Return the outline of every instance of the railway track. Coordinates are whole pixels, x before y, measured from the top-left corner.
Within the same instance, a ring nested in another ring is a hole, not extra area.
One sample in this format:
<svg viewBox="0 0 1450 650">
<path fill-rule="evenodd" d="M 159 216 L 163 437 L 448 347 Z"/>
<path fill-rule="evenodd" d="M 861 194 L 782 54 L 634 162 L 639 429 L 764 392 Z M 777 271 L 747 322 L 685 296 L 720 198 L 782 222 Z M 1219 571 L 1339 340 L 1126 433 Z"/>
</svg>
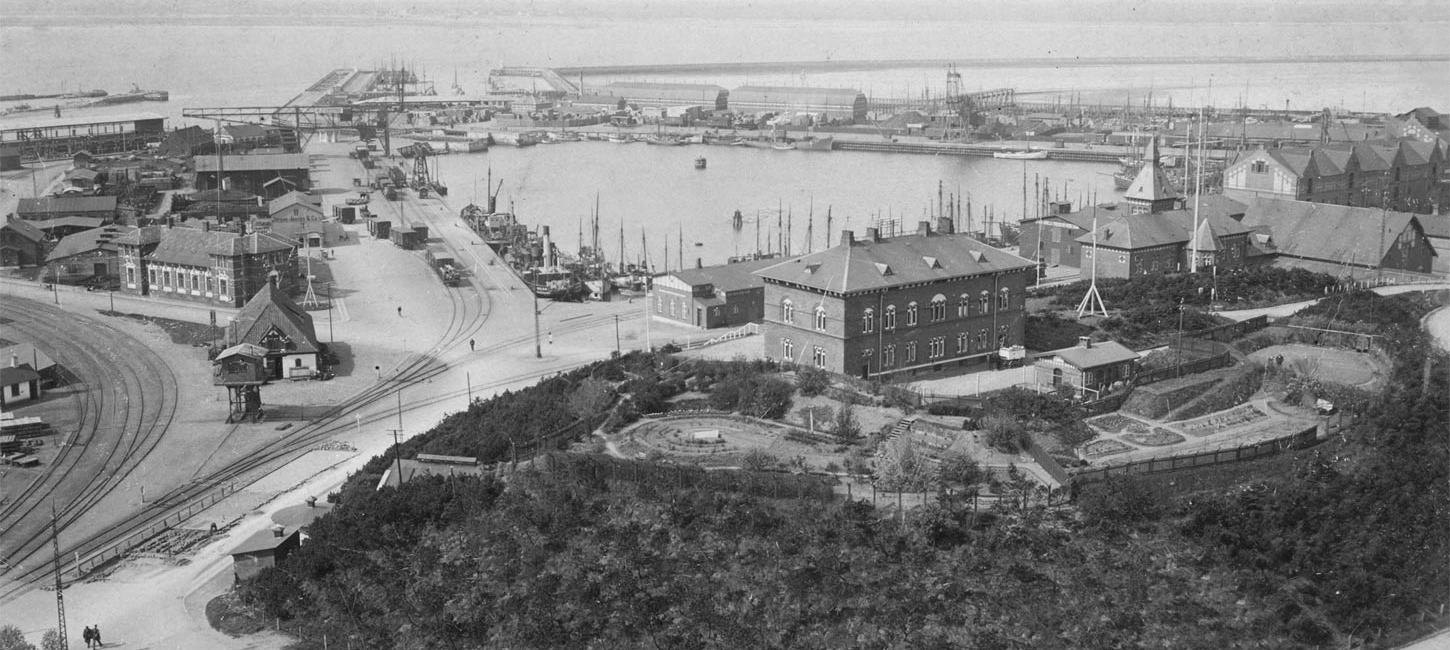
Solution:
<svg viewBox="0 0 1450 650">
<path fill-rule="evenodd" d="M 392 411 L 385 408 L 363 417 L 360 411 L 401 389 L 425 383 L 449 370 L 450 366 L 441 360 L 447 351 L 455 349 L 480 330 L 489 317 L 491 305 L 486 288 L 472 283 L 468 287 L 447 288 L 450 298 L 449 321 L 438 341 L 425 351 L 408 355 L 391 370 L 387 379 L 362 390 L 330 408 L 290 436 L 267 443 L 250 454 L 164 494 L 121 523 L 63 547 L 62 557 L 87 557 L 106 551 L 211 495 L 224 485 L 259 479 L 283 462 L 295 458 L 335 435 L 344 434 L 358 422 L 380 423 L 394 416 Z M 61 525 L 71 523 L 118 484 L 159 440 L 159 435 L 140 445 L 133 441 L 124 456 L 131 465 L 113 481 L 88 484 L 88 500 L 69 510 Z M 0 603 L 31 589 L 51 571 L 46 562 L 32 562 L 4 574 L 9 583 L 0 587 Z M 572 361 L 473 387 L 481 392 L 538 378 L 574 367 Z M 469 389 L 454 389 L 410 397 L 405 412 L 457 399 Z M 553 328 L 560 335 L 613 323 L 613 314 L 578 318 Z M 532 342 L 532 333 L 480 345 L 473 354 L 502 351 Z M 42 548 L 46 531 L 43 524 L 38 532 L 27 536 L 24 547 Z M 165 425 L 174 417 L 174 398 Z"/>
</svg>

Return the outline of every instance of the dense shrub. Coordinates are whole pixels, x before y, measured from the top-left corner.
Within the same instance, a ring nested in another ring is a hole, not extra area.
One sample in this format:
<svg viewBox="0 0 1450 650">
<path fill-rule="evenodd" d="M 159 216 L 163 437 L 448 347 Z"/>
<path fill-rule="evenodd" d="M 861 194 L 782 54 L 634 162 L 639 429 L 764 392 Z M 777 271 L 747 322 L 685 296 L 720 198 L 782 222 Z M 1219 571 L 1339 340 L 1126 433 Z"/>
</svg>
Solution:
<svg viewBox="0 0 1450 650">
<path fill-rule="evenodd" d="M 802 396 L 819 396 L 831 385 L 829 373 L 821 369 L 809 367 L 801 367 L 796 372 L 796 386 Z"/>
</svg>

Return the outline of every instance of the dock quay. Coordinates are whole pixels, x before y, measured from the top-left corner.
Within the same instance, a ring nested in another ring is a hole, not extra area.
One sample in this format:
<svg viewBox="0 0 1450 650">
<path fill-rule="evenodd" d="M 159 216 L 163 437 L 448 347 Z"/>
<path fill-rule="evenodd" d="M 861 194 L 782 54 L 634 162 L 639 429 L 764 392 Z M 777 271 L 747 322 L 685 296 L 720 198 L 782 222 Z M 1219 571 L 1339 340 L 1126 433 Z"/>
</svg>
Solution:
<svg viewBox="0 0 1450 650">
<path fill-rule="evenodd" d="M 891 153 L 990 157 L 1005 150 L 997 146 L 992 146 L 931 142 L 905 142 L 837 140 L 834 145 L 834 150 Z M 1056 160 L 1080 162 L 1117 163 L 1120 157 L 1124 155 L 1122 151 L 1057 148 L 1044 149 L 1049 160 Z"/>
</svg>

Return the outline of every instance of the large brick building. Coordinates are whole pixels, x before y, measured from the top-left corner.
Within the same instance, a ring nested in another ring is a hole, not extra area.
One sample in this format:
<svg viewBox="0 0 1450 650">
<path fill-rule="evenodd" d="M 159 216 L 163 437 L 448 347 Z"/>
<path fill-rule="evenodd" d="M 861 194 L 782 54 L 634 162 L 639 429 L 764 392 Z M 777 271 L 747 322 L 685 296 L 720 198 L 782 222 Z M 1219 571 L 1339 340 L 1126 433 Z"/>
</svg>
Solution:
<svg viewBox="0 0 1450 650">
<path fill-rule="evenodd" d="M 764 292 L 762 279 L 753 273 L 762 268 L 779 263 L 779 259 L 768 259 L 738 262 L 718 266 L 681 270 L 657 279 L 653 282 L 652 302 L 653 316 L 703 328 L 733 327 L 761 321 L 763 317 Z"/>
<path fill-rule="evenodd" d="M 1311 147 L 1260 149 L 1246 153 L 1224 171 L 1224 195 L 1246 203 L 1260 197 L 1366 207 L 1387 207 L 1392 210 L 1420 213 L 1450 210 L 1450 166 L 1446 141 L 1438 139 L 1425 141 L 1413 138 L 1323 144 Z"/>
<path fill-rule="evenodd" d="M 279 288 L 290 293 L 298 280 L 298 268 L 295 243 L 269 233 L 240 234 L 191 228 L 143 227 L 118 239 L 122 290 L 131 293 L 181 299 L 233 307 L 241 307 L 275 275 Z"/>
<path fill-rule="evenodd" d="M 1032 262 L 952 232 L 950 220 L 944 220 L 936 233 L 923 221 L 915 234 L 884 239 L 876 229 L 868 229 L 865 239 L 857 240 L 851 231 L 844 231 L 839 244 L 826 250 L 797 257 L 757 271 L 765 283 L 765 355 L 772 359 L 810 365 L 845 374 L 872 377 L 985 360 L 1005 346 L 1020 345 L 1023 339 L 1025 290 L 1033 275 Z"/>
<path fill-rule="evenodd" d="M 1242 224 L 1253 229 L 1252 260 L 1256 263 L 1311 270 L 1337 276 L 1363 279 L 1390 272 L 1406 272 L 1419 275 L 1432 274 L 1438 254 L 1420 220 L 1440 218 L 1374 208 L 1344 206 L 1320 203 L 1261 198 L 1255 200 L 1248 208 Z"/>
</svg>

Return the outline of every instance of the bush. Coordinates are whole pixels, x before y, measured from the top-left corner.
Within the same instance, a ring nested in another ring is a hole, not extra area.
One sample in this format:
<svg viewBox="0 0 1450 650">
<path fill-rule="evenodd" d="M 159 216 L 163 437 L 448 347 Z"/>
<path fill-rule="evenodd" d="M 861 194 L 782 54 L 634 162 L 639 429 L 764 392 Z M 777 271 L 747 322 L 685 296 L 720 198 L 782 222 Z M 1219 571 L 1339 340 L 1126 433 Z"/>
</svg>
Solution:
<svg viewBox="0 0 1450 650">
<path fill-rule="evenodd" d="M 1165 501 L 1145 480 L 1130 476 L 1111 477 L 1111 478 L 1082 492 L 1078 499 L 1078 505 L 1090 525 L 1106 528 L 1130 526 L 1155 519 L 1165 511 Z"/>
<path fill-rule="evenodd" d="M 830 387 L 831 383 L 829 374 L 821 369 L 810 367 L 802 367 L 796 373 L 796 386 L 801 395 L 810 397 L 821 395 Z"/>
<path fill-rule="evenodd" d="M 972 457 L 962 452 L 953 452 L 946 455 L 938 465 L 937 480 L 942 486 L 955 485 L 967 487 L 981 483 L 987 479 L 988 475 Z"/>
<path fill-rule="evenodd" d="M 994 414 L 983 417 L 979 425 L 986 433 L 986 442 L 989 447 L 1005 453 L 1016 453 L 1026 448 L 1029 444 L 1029 434 L 1015 418 L 998 414 Z"/>
<path fill-rule="evenodd" d="M 742 466 L 746 469 L 753 471 L 762 471 L 774 468 L 778 463 L 778 459 L 773 455 L 759 449 L 752 449 L 743 455 L 742 460 Z"/>
<path fill-rule="evenodd" d="M 834 435 L 838 438 L 845 441 L 854 441 L 859 439 L 862 435 L 859 424 L 855 417 L 853 409 L 849 403 L 842 405 L 837 412 L 833 430 Z"/>
</svg>

